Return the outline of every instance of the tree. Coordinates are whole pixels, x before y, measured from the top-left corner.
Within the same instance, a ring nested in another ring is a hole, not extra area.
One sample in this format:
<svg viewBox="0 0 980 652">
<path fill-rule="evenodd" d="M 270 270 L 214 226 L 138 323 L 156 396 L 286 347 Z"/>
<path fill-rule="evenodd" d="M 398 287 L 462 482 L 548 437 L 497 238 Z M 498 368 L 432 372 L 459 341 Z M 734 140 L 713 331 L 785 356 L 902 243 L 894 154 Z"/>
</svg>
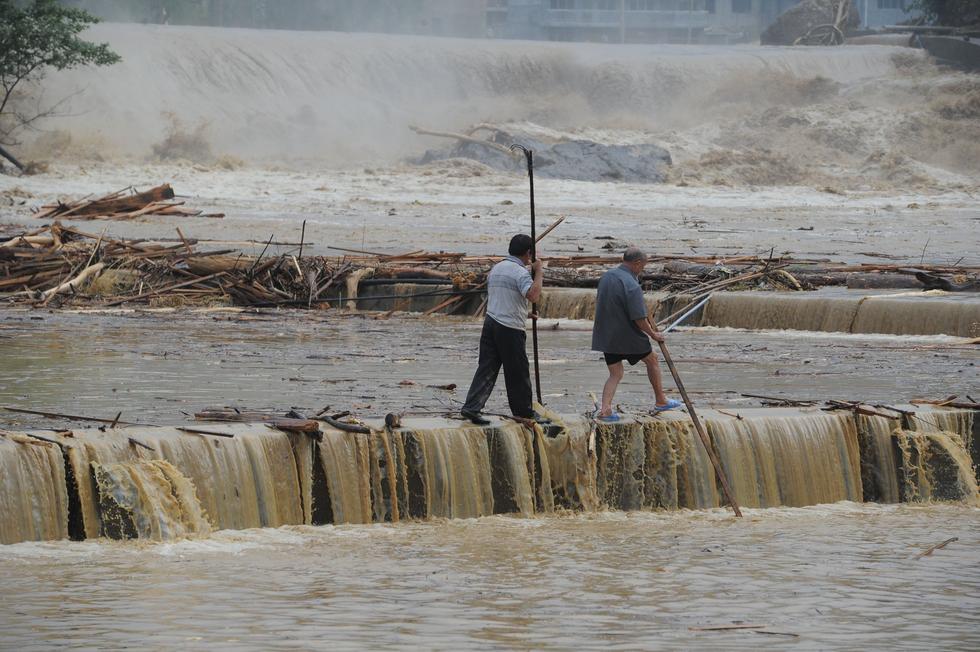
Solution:
<svg viewBox="0 0 980 652">
<path fill-rule="evenodd" d="M 0 0 L 0 146 L 17 144 L 14 138 L 18 132 L 33 127 L 40 119 L 56 114 L 64 99 L 52 105 L 44 106 L 39 93 L 28 87 L 36 86 L 49 70 L 65 70 L 87 65 L 107 66 L 122 60 L 107 44 L 97 44 L 82 39 L 77 36 L 90 25 L 98 22 L 97 18 L 83 10 L 61 6 L 54 0 L 32 0 L 27 3 L 18 3 L 13 0 Z"/>
<path fill-rule="evenodd" d="M 915 0 L 908 10 L 921 13 L 930 23 L 948 26 L 968 26 L 980 24 L 980 0 Z"/>
</svg>

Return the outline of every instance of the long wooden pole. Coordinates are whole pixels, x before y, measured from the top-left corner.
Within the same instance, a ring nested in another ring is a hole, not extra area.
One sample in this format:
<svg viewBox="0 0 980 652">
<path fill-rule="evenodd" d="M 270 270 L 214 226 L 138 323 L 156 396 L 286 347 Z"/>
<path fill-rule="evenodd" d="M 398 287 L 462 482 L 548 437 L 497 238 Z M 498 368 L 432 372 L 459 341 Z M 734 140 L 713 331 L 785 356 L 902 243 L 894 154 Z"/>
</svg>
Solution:
<svg viewBox="0 0 980 652">
<path fill-rule="evenodd" d="M 511 145 L 511 151 L 520 150 L 525 156 L 529 178 L 530 192 L 531 241 L 531 263 L 537 261 L 536 250 L 537 239 L 536 234 L 536 224 L 533 175 L 533 151 L 520 145 Z M 543 405 L 540 378 L 538 337 L 537 322 L 536 318 L 532 318 L 532 342 L 536 393 L 539 404 Z M 532 314 L 537 315 L 537 305 L 535 302 L 532 306 Z"/>
<path fill-rule="evenodd" d="M 686 406 L 691 419 L 713 466 L 724 493 L 737 517 L 741 518 L 742 514 L 729 485 L 726 475 L 715 453 L 708 437 L 688 395 L 678 372 L 671 357 L 665 342 L 658 342 L 660 349 Z M 656 329 L 651 322 L 651 327 Z"/>
<path fill-rule="evenodd" d="M 531 249 L 531 259 L 533 264 L 537 259 L 536 252 L 537 241 L 534 192 L 533 169 L 533 154 L 532 150 L 526 150 L 530 189 L 530 201 L 531 235 L 532 242 Z M 532 317 L 532 339 L 535 379 L 536 393 L 539 404 L 543 405 L 540 376 L 539 363 L 539 352 L 537 319 Z M 537 305 L 535 302 L 532 306 L 532 315 L 537 315 Z"/>
</svg>

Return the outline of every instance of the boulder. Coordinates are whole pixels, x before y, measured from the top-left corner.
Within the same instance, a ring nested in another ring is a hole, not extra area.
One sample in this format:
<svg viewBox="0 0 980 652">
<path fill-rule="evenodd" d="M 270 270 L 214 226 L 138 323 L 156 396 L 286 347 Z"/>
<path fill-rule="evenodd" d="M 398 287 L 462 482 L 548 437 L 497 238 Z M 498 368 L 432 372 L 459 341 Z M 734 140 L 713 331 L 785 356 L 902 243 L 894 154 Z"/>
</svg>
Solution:
<svg viewBox="0 0 980 652">
<path fill-rule="evenodd" d="M 592 181 L 617 181 L 637 183 L 661 183 L 666 181 L 671 158 L 667 150 L 655 144 L 606 144 L 588 140 L 576 139 L 549 142 L 522 134 L 496 130 L 489 141 L 506 147 L 513 143 L 520 143 L 534 151 L 534 175 L 546 178 Z M 526 170 L 524 157 L 510 156 L 496 149 L 467 141 L 460 141 L 449 148 L 429 151 L 411 163 L 426 164 L 446 159 L 461 158 L 472 159 L 496 169 L 519 172 Z"/>
</svg>

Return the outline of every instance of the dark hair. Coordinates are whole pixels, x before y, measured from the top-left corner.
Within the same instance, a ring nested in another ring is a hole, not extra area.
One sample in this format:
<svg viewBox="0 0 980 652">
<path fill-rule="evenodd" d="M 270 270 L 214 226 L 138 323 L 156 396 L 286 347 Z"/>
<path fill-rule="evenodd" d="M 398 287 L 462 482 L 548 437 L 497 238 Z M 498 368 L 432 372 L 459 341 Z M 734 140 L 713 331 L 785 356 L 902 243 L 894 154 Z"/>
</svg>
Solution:
<svg viewBox="0 0 980 652">
<path fill-rule="evenodd" d="M 509 246 L 509 254 L 518 257 L 525 255 L 532 247 L 532 241 L 531 237 L 525 234 L 517 234 L 511 240 Z"/>
</svg>

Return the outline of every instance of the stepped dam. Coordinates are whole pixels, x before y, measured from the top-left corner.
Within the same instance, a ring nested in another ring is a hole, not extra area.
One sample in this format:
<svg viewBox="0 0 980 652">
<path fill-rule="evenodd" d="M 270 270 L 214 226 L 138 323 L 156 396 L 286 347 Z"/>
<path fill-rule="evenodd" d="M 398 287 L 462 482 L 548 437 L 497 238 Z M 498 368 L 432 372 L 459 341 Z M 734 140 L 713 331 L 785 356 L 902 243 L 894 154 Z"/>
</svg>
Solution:
<svg viewBox="0 0 980 652">
<path fill-rule="evenodd" d="M 191 428 L 125 427 L 63 431 L 0 431 L 0 542 L 98 538 L 165 540 L 205 536 L 214 531 L 306 524 L 395 522 L 408 519 L 471 518 L 498 514 L 537 515 L 558 511 L 707 509 L 724 505 L 708 456 L 685 414 L 665 414 L 602 425 L 582 417 L 558 419 L 557 435 L 503 420 L 482 428 L 443 419 L 409 419 L 396 430 L 374 423 L 367 433 L 340 431 L 325 424 L 317 436 L 279 431 L 264 424 L 220 423 Z M 746 507 L 798 507 L 842 501 L 874 502 L 960 501 L 980 506 L 975 466 L 980 456 L 977 420 L 973 411 L 907 406 L 873 416 L 808 409 L 747 409 L 735 414 L 706 410 L 703 420 L 739 503 Z"/>
<path fill-rule="evenodd" d="M 756 330 L 790 330 L 863 334 L 917 335 L 945 335 L 968 338 L 980 337 L 980 295 L 973 293 L 950 293 L 939 291 L 877 292 L 829 289 L 815 292 L 718 292 L 684 321 L 684 325 L 723 327 Z M 447 284 L 373 283 L 362 281 L 349 305 L 365 310 L 394 310 L 421 312 L 437 307 L 453 287 Z M 564 288 L 545 288 L 538 306 L 539 316 L 546 319 L 592 320 L 594 316 L 596 291 L 592 289 Z M 690 295 L 648 291 L 646 298 L 651 313 L 659 320 L 682 315 L 686 308 L 695 306 L 699 299 Z M 460 304 L 459 314 L 474 314 L 480 307 L 483 297 L 475 295 Z"/>
</svg>

